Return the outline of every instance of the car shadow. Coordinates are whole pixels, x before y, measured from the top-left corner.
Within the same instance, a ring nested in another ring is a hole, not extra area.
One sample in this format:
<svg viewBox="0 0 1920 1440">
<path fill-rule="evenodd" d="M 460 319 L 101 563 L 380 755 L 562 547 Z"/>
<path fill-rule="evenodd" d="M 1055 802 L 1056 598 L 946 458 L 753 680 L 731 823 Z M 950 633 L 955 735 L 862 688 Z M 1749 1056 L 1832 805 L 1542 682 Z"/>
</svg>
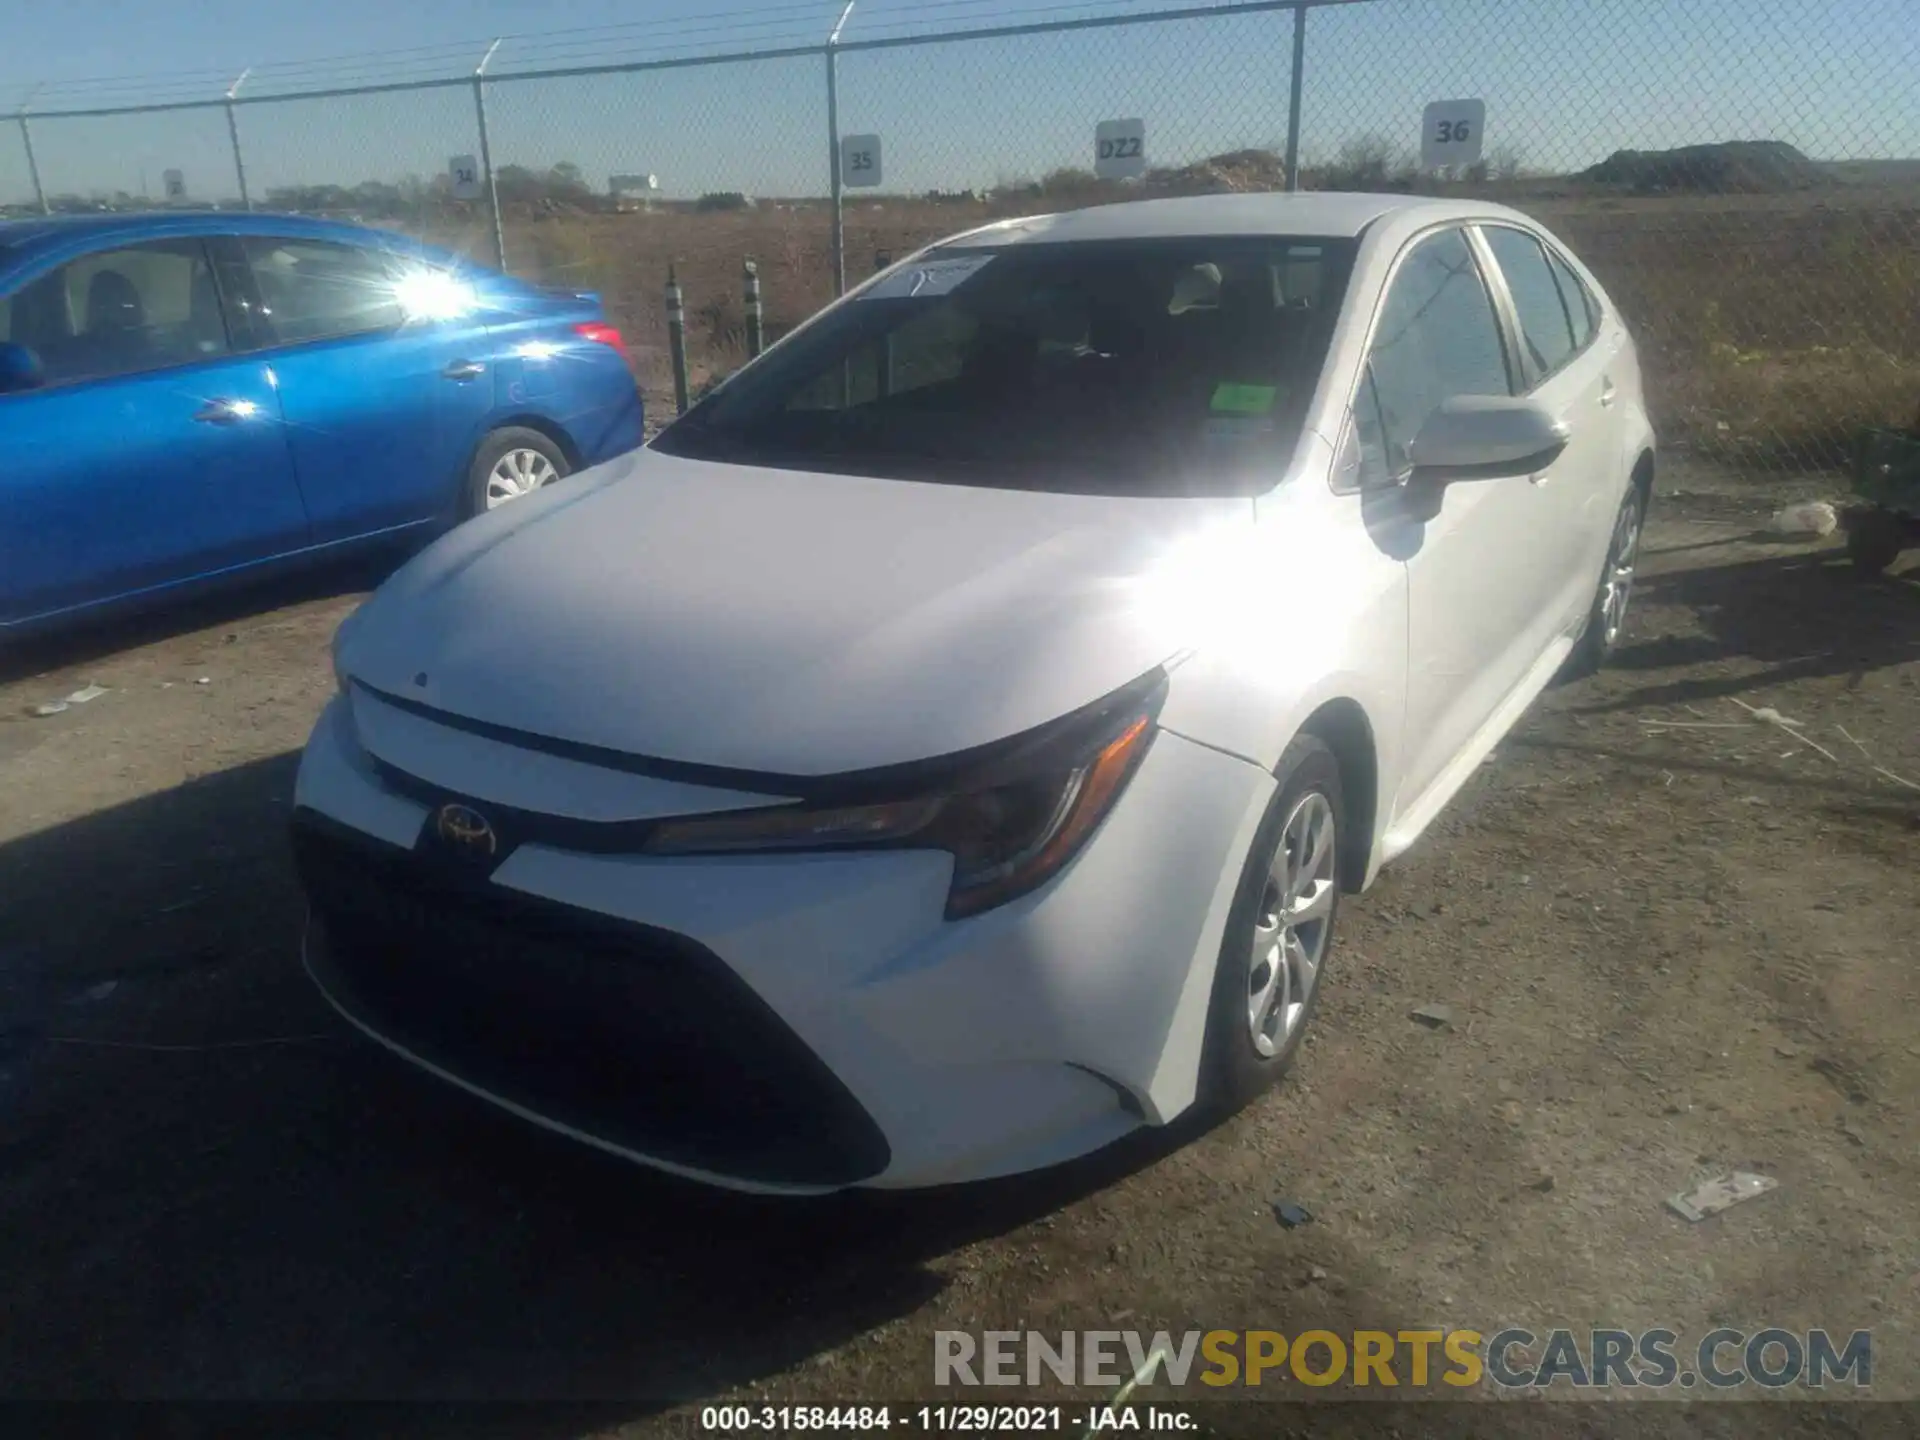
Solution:
<svg viewBox="0 0 1920 1440">
<path fill-rule="evenodd" d="M 0 631 L 0 684 L 77 665 L 83 665 L 203 629 L 227 625 L 296 605 L 318 602 L 374 589 L 413 552 L 414 547 L 379 549 L 328 564 L 303 567 L 265 578 L 229 582 L 181 600 L 120 609 L 86 621 L 76 621 L 13 640 Z"/>
<path fill-rule="evenodd" d="M 289 752 L 0 844 L 0 1241 L 7 1256 L 0 1306 L 33 1322 L 14 1326 L 0 1349 L 0 1392 L 15 1397 L 520 1400 L 592 1405 L 594 1423 L 615 1423 L 782 1372 L 925 1305 L 945 1287 L 939 1257 L 1026 1223 L 1156 1161 L 1201 1131 L 1193 1121 L 1036 1176 L 911 1195 L 864 1193 L 795 1201 L 730 1195 L 670 1180 L 509 1118 L 403 1065 L 347 1030 L 309 987 L 296 956 L 303 911 L 284 834 L 297 758 Z M 581 1433 L 583 1412 L 569 1408 L 513 1434 Z"/>
<path fill-rule="evenodd" d="M 1766 667 L 1758 673 L 1670 678 L 1634 688 L 1629 693 L 1577 708 L 1580 714 L 1597 714 L 1715 700 L 1811 679 L 1845 675 L 1856 686 L 1866 674 L 1920 659 L 1920 583 L 1897 576 L 1866 581 L 1832 550 L 1739 561 L 1642 577 L 1634 603 L 1681 606 L 1694 612 L 1701 633 L 1627 641 L 1608 661 L 1608 669 L 1625 674 L 1665 672 L 1739 657 Z"/>
</svg>

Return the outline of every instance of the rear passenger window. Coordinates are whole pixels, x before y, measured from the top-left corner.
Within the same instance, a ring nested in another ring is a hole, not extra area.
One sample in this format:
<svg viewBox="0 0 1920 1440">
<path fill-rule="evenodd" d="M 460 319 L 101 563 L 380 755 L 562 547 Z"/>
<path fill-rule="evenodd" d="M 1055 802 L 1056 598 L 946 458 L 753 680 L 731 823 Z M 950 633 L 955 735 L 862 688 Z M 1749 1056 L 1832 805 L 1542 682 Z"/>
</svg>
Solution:
<svg viewBox="0 0 1920 1440">
<path fill-rule="evenodd" d="M 402 276 L 398 260 L 377 251 L 324 241 L 248 237 L 242 242 L 262 303 L 262 315 L 276 343 L 295 343 L 399 328 L 406 316 L 395 287 Z"/>
<path fill-rule="evenodd" d="M 1577 348 L 1571 315 L 1539 242 L 1523 231 L 1490 225 L 1483 232 L 1508 283 L 1522 334 L 1522 341 L 1535 382 L 1554 374 L 1571 358 Z"/>
<path fill-rule="evenodd" d="M 1590 342 L 1597 327 L 1598 307 L 1590 292 L 1559 255 L 1548 249 L 1548 258 L 1563 298 L 1573 322 L 1576 350 L 1583 349 Z"/>
<path fill-rule="evenodd" d="M 224 354 L 229 350 L 218 297 L 204 251 L 197 240 L 155 242 L 85 255 L 34 280 L 6 298 L 4 339 L 33 349 L 41 360 L 48 385 L 162 369 Z"/>
</svg>

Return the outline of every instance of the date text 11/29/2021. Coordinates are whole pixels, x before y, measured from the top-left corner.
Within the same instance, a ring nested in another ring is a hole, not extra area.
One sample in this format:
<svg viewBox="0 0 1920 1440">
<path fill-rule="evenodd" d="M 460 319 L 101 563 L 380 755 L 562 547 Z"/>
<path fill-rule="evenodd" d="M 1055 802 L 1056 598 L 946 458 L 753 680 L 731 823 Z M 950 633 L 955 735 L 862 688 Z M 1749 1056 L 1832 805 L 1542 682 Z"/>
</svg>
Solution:
<svg viewBox="0 0 1920 1440">
<path fill-rule="evenodd" d="M 806 1431 L 838 1431 L 862 1434 L 898 1429 L 906 1432 L 996 1434 L 1023 1432 L 1047 1434 L 1067 1432 L 1144 1430 L 1174 1433 L 1195 1429 L 1197 1422 L 1178 1408 L 1161 1406 L 1139 1408 L 1098 1405 L 1057 1406 L 979 1405 L 904 1406 L 870 1405 L 703 1406 L 700 1417 L 702 1433 L 780 1433 Z"/>
</svg>

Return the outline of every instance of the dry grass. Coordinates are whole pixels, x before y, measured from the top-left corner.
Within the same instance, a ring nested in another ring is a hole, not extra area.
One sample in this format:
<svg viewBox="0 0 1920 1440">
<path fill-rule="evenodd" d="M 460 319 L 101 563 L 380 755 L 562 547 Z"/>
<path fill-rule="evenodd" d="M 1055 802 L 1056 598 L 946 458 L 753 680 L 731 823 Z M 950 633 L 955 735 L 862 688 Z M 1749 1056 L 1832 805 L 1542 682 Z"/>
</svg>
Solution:
<svg viewBox="0 0 1920 1440">
<path fill-rule="evenodd" d="M 1663 437 L 1745 461 L 1801 467 L 1843 464 L 1855 431 L 1865 423 L 1907 423 L 1920 398 L 1920 201 L 1843 207 L 1796 197 L 1768 203 L 1653 201 L 1616 209 L 1563 201 L 1534 207 L 1593 267 L 1633 325 L 1648 375 L 1649 393 Z"/>
<path fill-rule="evenodd" d="M 1548 187 L 1507 197 L 1560 233 L 1595 271 L 1628 316 L 1638 340 L 1662 441 L 1771 468 L 1832 468 L 1842 464 L 1859 425 L 1909 421 L 1920 393 L 1920 189 L 1858 186 L 1784 196 L 1633 198 L 1567 194 Z M 830 218 L 824 204 L 802 202 L 727 213 L 544 214 L 508 219 L 508 256 L 516 273 L 600 291 L 629 339 L 636 368 L 661 414 L 671 405 L 662 289 L 670 262 L 676 266 L 687 297 L 689 359 L 695 382 L 738 365 L 744 351 L 740 263 L 750 257 L 759 263 L 773 333 L 802 319 L 831 297 Z M 861 199 L 845 209 L 848 278 L 868 274 L 877 251 L 895 254 L 991 218 L 1048 206 L 1047 199 L 957 204 Z M 484 256 L 491 237 L 463 232 L 435 236 Z"/>
</svg>

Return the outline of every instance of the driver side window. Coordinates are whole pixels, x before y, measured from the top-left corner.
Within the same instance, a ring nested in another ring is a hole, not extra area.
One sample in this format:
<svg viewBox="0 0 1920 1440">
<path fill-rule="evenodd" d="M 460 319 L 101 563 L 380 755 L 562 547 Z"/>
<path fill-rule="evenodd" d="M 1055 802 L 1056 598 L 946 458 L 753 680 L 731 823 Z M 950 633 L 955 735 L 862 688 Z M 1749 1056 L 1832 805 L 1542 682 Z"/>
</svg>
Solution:
<svg viewBox="0 0 1920 1440">
<path fill-rule="evenodd" d="M 1421 239 L 1406 253 L 1388 289 L 1354 406 L 1364 486 L 1398 481 L 1411 467 L 1411 444 L 1420 426 L 1442 401 L 1459 395 L 1509 395 L 1514 393 L 1508 358 L 1493 304 L 1470 246 L 1460 230 L 1450 229 Z"/>
<path fill-rule="evenodd" d="M 184 239 L 125 246 L 83 255 L 29 282 L 0 305 L 0 341 L 23 345 L 38 354 L 48 386 L 187 365 L 227 353 L 228 343 L 213 278 L 199 240 Z"/>
</svg>

